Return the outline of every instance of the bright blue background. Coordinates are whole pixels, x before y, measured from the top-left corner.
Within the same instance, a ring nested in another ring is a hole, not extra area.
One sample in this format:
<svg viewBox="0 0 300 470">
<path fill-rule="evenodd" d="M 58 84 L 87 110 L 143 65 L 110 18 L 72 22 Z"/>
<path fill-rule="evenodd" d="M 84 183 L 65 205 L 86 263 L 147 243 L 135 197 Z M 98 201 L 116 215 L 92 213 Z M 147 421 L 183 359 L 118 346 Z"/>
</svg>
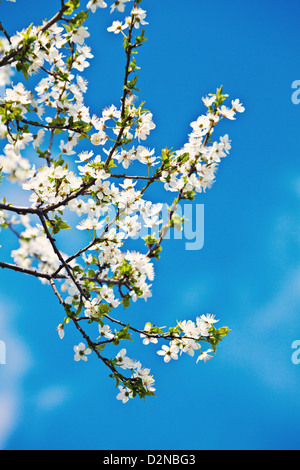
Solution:
<svg viewBox="0 0 300 470">
<path fill-rule="evenodd" d="M 150 368 L 156 379 L 157 397 L 143 401 L 136 399 L 124 405 L 116 400 L 114 384 L 107 376 L 107 371 L 93 357 L 86 363 L 74 363 L 72 347 L 81 340 L 71 326 L 67 331 L 65 339 L 60 341 L 55 330 L 62 317 L 57 301 L 47 287 L 40 286 L 39 281 L 9 272 L 1 272 L 0 319 L 0 336 L 7 344 L 7 364 L 0 366 L 0 446 L 7 449 L 299 449 L 300 413 L 300 367 L 292 363 L 292 342 L 300 338 L 300 271 L 299 214 L 300 193 L 299 152 L 300 107 L 292 103 L 292 82 L 300 78 L 299 2 L 295 0 L 207 1 L 144 0 L 142 5 L 148 12 L 147 42 L 137 61 L 142 68 L 139 86 L 157 125 L 148 144 L 159 149 L 166 147 L 181 148 L 190 130 L 189 123 L 205 110 L 200 99 L 223 84 L 231 99 L 240 98 L 247 110 L 235 120 L 221 123 L 221 135 L 228 133 L 233 142 L 230 156 L 222 162 L 215 186 L 197 201 L 205 204 L 205 247 L 200 251 L 185 251 L 185 241 L 165 242 L 162 259 L 157 264 L 152 298 L 146 303 L 140 301 L 127 313 L 131 322 L 141 327 L 149 320 L 161 325 L 173 325 L 176 321 L 209 312 L 217 315 L 232 331 L 222 344 L 215 358 L 205 365 L 186 356 L 165 366 L 156 352 L 156 346 L 128 345 L 128 355 L 141 359 L 143 365 Z M 106 29 L 113 19 L 105 9 L 89 19 L 90 41 L 95 57 L 87 74 L 90 84 L 86 103 L 96 112 L 113 102 L 117 105 L 122 85 L 124 59 L 119 37 L 107 34 Z M 9 32 L 53 15 L 55 3 L 18 0 L 16 4 L 1 2 L 0 20 Z M 160 199 L 161 193 L 155 192 L 154 197 Z"/>
</svg>

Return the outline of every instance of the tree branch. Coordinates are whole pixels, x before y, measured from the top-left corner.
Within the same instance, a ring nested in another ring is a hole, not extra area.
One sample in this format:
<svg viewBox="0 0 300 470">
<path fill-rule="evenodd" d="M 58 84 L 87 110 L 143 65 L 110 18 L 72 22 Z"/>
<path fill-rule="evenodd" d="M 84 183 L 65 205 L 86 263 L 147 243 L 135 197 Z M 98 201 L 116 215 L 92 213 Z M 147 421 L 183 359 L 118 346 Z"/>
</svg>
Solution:
<svg viewBox="0 0 300 470">
<path fill-rule="evenodd" d="M 0 20 L 0 32 L 1 30 L 11 45 L 11 39 L 9 35 L 5 29 L 4 28 Z"/>
<path fill-rule="evenodd" d="M 22 267 L 12 264 L 0 261 L 0 268 L 4 269 L 8 269 L 25 274 L 31 275 L 38 278 L 47 279 L 49 282 L 53 275 L 45 273 L 42 273 L 36 270 L 26 268 Z M 65 279 L 66 277 L 62 275 L 56 275 L 55 278 L 58 279 Z"/>
<path fill-rule="evenodd" d="M 26 207 L 21 207 L 15 206 L 8 204 L 4 204 L 0 203 L 0 210 L 4 210 L 16 213 L 20 215 L 35 214 L 37 214 L 41 212 L 39 209 L 30 208 Z"/>
<path fill-rule="evenodd" d="M 60 10 L 42 27 L 41 27 L 39 31 L 43 33 L 46 31 L 53 25 L 60 20 L 65 12 L 68 8 L 69 7 L 62 2 L 61 3 L 62 5 Z M 14 59 L 17 54 L 23 50 L 23 44 L 3 57 L 0 61 L 0 67 L 7 65 L 13 62 Z"/>
<path fill-rule="evenodd" d="M 43 226 L 45 232 L 48 239 L 49 240 L 54 252 L 64 267 L 69 276 L 77 288 L 83 298 L 89 299 L 89 295 L 84 292 L 81 286 L 77 281 L 75 278 L 71 269 L 64 259 L 61 253 L 57 247 L 54 240 L 51 235 L 47 226 L 44 216 L 41 214 L 39 214 L 39 217 Z"/>
</svg>

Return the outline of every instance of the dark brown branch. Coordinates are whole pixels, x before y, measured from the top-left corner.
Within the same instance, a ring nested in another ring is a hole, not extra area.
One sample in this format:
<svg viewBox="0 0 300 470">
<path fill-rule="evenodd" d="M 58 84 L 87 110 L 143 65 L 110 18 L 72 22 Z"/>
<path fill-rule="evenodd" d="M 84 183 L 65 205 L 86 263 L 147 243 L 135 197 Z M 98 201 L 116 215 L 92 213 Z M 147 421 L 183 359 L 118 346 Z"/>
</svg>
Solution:
<svg viewBox="0 0 300 470">
<path fill-rule="evenodd" d="M 153 257 L 153 253 L 159 248 L 163 240 L 168 232 L 170 228 L 169 225 L 165 230 L 161 232 L 158 242 L 150 248 L 149 248 L 148 252 L 146 256 L 150 258 Z M 215 124 L 211 123 L 204 140 L 202 144 L 203 149 L 206 145 L 208 141 L 211 134 L 211 132 Z M 184 199 L 183 194 L 186 185 L 182 188 L 181 188 L 178 194 L 177 199 L 178 203 L 181 199 Z M 190 172 L 189 170 L 188 176 L 191 176 L 195 170 L 196 169 L 195 162 L 191 167 Z M 169 214 L 168 221 L 170 223 L 175 212 L 175 208 L 174 210 L 171 210 Z M 144 189 L 148 187 L 149 183 L 148 183 Z M 217 109 L 217 107 L 214 112 L 214 114 L 216 113 Z"/>
<path fill-rule="evenodd" d="M 121 139 L 125 129 L 127 123 L 130 118 L 128 115 L 124 122 L 125 112 L 125 108 L 126 100 L 128 93 L 128 89 L 127 85 L 129 74 L 130 64 L 133 47 L 131 43 L 133 29 L 135 20 L 135 17 L 132 13 L 131 17 L 131 21 L 127 38 L 127 42 L 128 44 L 126 52 L 126 61 L 124 82 L 123 89 L 123 94 L 121 100 L 122 104 L 121 115 L 122 127 L 118 135 L 115 143 L 109 154 L 104 166 L 104 170 L 106 170 L 117 147 L 121 145 Z M 135 0 L 134 9 L 137 5 L 137 1 Z"/>
<path fill-rule="evenodd" d="M 52 237 L 47 226 L 44 216 L 41 214 L 39 214 L 39 217 L 44 229 L 46 235 L 52 247 L 54 252 L 64 267 L 67 273 L 77 288 L 83 298 L 89 299 L 89 295 L 85 292 L 83 290 L 81 286 L 75 278 L 71 269 L 64 259 L 61 253 L 57 247 L 55 243 L 55 241 Z"/>
<path fill-rule="evenodd" d="M 58 291 L 56 287 L 55 283 L 52 277 L 50 277 L 49 281 L 52 288 L 60 303 L 64 308 L 66 305 L 61 295 Z"/>
<path fill-rule="evenodd" d="M 86 341 L 90 349 L 93 350 L 100 360 L 115 374 L 119 374 L 115 367 L 113 366 L 107 358 L 103 357 L 97 348 L 97 344 L 92 341 L 86 333 L 81 327 L 78 320 L 72 316 L 71 317 L 71 318 L 76 327 Z M 122 376 L 124 380 L 128 380 L 123 376 Z"/>
<path fill-rule="evenodd" d="M 68 8 L 69 7 L 62 3 L 62 6 L 60 10 L 42 27 L 41 27 L 39 31 L 43 33 L 46 31 L 53 25 L 61 19 L 64 13 Z M 23 45 L 21 45 L 14 50 L 10 52 L 6 55 L 0 60 L 0 67 L 7 65 L 13 62 L 17 54 L 23 50 Z M 26 53 L 26 51 L 23 52 Z"/>
<path fill-rule="evenodd" d="M 35 214 L 39 214 L 37 213 L 42 212 L 38 209 L 23 207 L 21 207 L 5 204 L 0 203 L 0 210 L 5 210 L 16 213 L 20 215 Z"/>
<path fill-rule="evenodd" d="M 123 179 L 140 180 L 144 180 L 151 181 L 160 177 L 161 175 L 159 174 L 158 176 L 158 174 L 154 176 L 132 176 L 124 174 L 110 174 L 110 178 Z"/>
<path fill-rule="evenodd" d="M 0 261 L 0 268 L 4 269 L 8 269 L 25 274 L 31 275 L 38 278 L 47 279 L 49 282 L 53 275 L 42 273 L 36 270 L 25 268 L 12 264 Z M 60 275 L 56 275 L 55 278 L 58 279 L 65 279 L 65 276 Z"/>
<path fill-rule="evenodd" d="M 11 45 L 11 39 L 9 35 L 5 29 L 4 28 L 0 20 L 0 32 L 1 30 Z"/>
<path fill-rule="evenodd" d="M 83 277 L 82 280 L 86 280 L 100 284 L 109 284 L 121 286 L 122 285 L 128 286 L 128 280 L 120 279 L 121 280 L 110 279 L 106 278 L 106 279 L 95 277 Z"/>
<path fill-rule="evenodd" d="M 127 38 L 127 42 L 128 44 L 126 54 L 126 60 L 125 73 L 123 91 L 123 95 L 121 101 L 122 102 L 121 119 L 123 119 L 125 115 L 125 109 L 126 99 L 129 91 L 127 85 L 129 75 L 131 56 L 132 51 L 134 47 L 131 43 L 133 29 L 135 20 L 135 17 L 132 13 L 131 17 L 131 21 Z M 137 6 L 137 1 L 135 0 L 134 7 L 135 9 Z"/>
<path fill-rule="evenodd" d="M 37 127 L 40 127 L 45 129 L 54 131 L 55 129 L 64 130 L 68 130 L 72 131 L 76 133 L 83 134 L 85 135 L 86 133 L 81 129 L 72 127 L 71 125 L 56 125 L 52 124 L 47 125 L 36 121 L 32 121 L 24 119 L 19 119 L 19 122 L 21 122 L 25 124 L 30 125 Z"/>
<path fill-rule="evenodd" d="M 120 130 L 115 143 L 110 152 L 104 165 L 103 169 L 106 171 L 111 160 L 116 150 L 121 144 L 121 139 L 125 130 L 125 126 L 123 126 Z"/>
<path fill-rule="evenodd" d="M 168 333 L 164 334 L 155 334 L 147 332 L 148 331 L 138 329 L 131 326 L 127 328 L 135 332 L 143 335 L 149 337 L 147 338 L 152 338 L 169 340 L 184 339 L 191 340 L 195 340 L 195 338 L 194 337 L 186 336 L 181 337 L 181 336 L 173 334 Z M 128 326 L 124 323 L 111 317 L 110 315 L 106 314 L 104 314 L 105 317 L 113 323 L 115 323 L 121 326 L 126 327 Z M 201 340 L 206 341 L 205 337 L 200 336 L 198 339 Z"/>
</svg>

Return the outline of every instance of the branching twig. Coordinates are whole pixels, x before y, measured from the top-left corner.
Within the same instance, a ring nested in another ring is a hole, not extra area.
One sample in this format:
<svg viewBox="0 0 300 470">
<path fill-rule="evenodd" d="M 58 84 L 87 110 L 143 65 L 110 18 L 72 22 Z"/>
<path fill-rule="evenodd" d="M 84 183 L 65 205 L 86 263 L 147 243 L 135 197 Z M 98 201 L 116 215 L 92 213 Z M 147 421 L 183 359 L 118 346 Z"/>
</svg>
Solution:
<svg viewBox="0 0 300 470">
<path fill-rule="evenodd" d="M 25 268 L 20 266 L 0 261 L 0 268 L 4 269 L 8 269 L 25 274 L 32 275 L 32 276 L 50 281 L 51 278 L 53 278 L 53 275 L 45 273 L 40 272 L 36 270 L 32 269 Z M 65 279 L 66 277 L 62 275 L 56 275 L 55 278 L 58 279 Z"/>
<path fill-rule="evenodd" d="M 10 44 L 11 44 L 11 39 L 9 35 L 5 29 L 4 28 L 0 20 L 0 31 L 2 31 L 5 36 Z"/>
<path fill-rule="evenodd" d="M 41 27 L 39 31 L 43 33 L 45 32 L 52 26 L 61 19 L 63 15 L 68 8 L 68 6 L 66 6 L 62 1 L 62 5 L 60 10 L 42 27 Z M 17 54 L 23 50 L 23 45 L 21 45 L 4 56 L 0 61 L 0 67 L 7 65 L 12 63 Z"/>
</svg>

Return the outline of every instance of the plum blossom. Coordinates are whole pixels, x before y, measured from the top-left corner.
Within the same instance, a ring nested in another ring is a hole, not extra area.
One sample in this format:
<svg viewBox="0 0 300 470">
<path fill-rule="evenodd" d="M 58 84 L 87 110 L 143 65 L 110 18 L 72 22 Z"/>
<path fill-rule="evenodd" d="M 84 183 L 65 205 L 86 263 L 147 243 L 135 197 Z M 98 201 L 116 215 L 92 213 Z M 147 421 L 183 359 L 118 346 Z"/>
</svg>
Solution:
<svg viewBox="0 0 300 470">
<path fill-rule="evenodd" d="M 105 91 L 103 108 L 98 99 L 85 101 L 89 85 L 85 73 L 95 55 L 85 41 L 91 36 L 87 24 L 88 13 L 94 13 L 107 7 L 105 0 L 87 0 L 84 10 L 69 1 L 66 11 L 62 7 L 53 19 L 17 32 L 9 40 L 5 37 L 0 38 L 0 86 L 6 87 L 0 98 L 1 111 L 0 138 L 3 142 L 0 154 L 0 182 L 4 177 L 9 196 L 0 200 L 0 226 L 14 238 L 15 245 L 10 254 L 14 264 L 0 260 L 0 267 L 34 276 L 53 291 L 62 309 L 62 318 L 57 328 L 58 338 L 63 339 L 70 322 L 83 340 L 73 347 L 74 361 L 86 361 L 92 353 L 107 367 L 118 388 L 117 400 L 126 403 L 137 395 L 143 398 L 155 395 L 155 380 L 149 368 L 143 367 L 139 360 L 128 356 L 123 341 L 131 341 L 136 334 L 144 345 L 154 346 L 165 363 L 179 360 L 184 354 L 204 363 L 213 358 L 218 345 L 228 333 L 228 327 L 217 328 L 219 320 L 212 314 L 199 314 L 195 318 L 176 321 L 174 327 L 158 327 L 138 316 L 126 316 L 127 308 L 135 302 L 145 302 L 151 297 L 156 276 L 156 266 L 168 234 L 174 229 L 181 230 L 185 221 L 181 214 L 179 201 L 191 201 L 214 185 L 219 168 L 230 154 L 231 142 L 228 134 L 216 138 L 215 128 L 229 122 L 233 125 L 238 113 L 246 111 L 238 98 L 227 104 L 222 88 L 202 98 L 204 112 L 192 121 L 189 132 L 179 148 L 158 150 L 146 143 L 156 126 L 152 113 L 139 96 L 139 49 L 146 39 L 143 27 L 148 24 L 146 11 L 142 7 L 142 1 L 114 0 L 109 10 L 117 16 L 107 30 L 120 38 L 125 56 L 125 74 L 115 102 L 109 105 Z M 18 185 L 23 196 L 24 206 L 17 207 L 13 185 Z M 204 341 L 212 348 L 204 351 L 200 347 Z M 90 74 L 102 92 L 96 75 Z M 161 216 L 166 207 L 167 218 Z M 130 7 L 130 14 L 122 15 Z"/>
<path fill-rule="evenodd" d="M 86 361 L 87 361 L 87 356 L 92 353 L 91 349 L 87 348 L 84 343 L 80 342 L 78 345 L 74 346 L 74 353 L 75 351 L 74 360 L 77 362 L 81 360 Z"/>
<path fill-rule="evenodd" d="M 93 14 L 94 13 L 95 13 L 98 8 L 106 8 L 107 6 L 107 2 L 106 4 L 104 0 L 90 0 L 87 5 L 87 8 L 91 10 Z"/>
</svg>

